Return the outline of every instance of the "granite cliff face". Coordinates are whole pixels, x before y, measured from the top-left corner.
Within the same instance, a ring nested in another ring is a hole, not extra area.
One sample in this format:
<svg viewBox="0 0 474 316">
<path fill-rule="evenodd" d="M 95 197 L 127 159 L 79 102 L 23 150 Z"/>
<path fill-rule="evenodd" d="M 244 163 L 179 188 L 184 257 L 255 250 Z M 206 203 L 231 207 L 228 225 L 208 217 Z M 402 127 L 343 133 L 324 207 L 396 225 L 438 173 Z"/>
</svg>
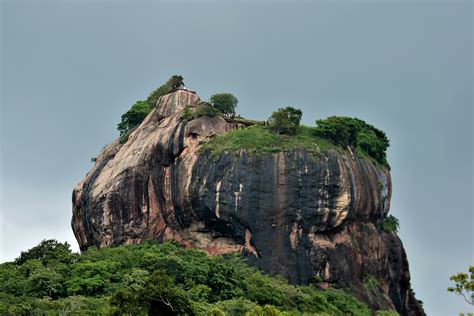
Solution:
<svg viewBox="0 0 474 316">
<path fill-rule="evenodd" d="M 205 151 L 199 150 L 201 144 L 215 135 L 243 127 L 237 123 L 230 123 L 220 117 L 201 117 L 186 123 L 180 119 L 185 106 L 196 106 L 200 99 L 197 95 L 187 91 L 179 90 L 159 98 L 156 108 L 122 145 L 117 140 L 103 149 L 92 169 L 73 191 L 73 211 L 72 226 L 82 251 L 91 246 L 104 247 L 111 245 L 138 243 L 147 239 L 175 241 L 189 247 L 199 248 L 210 254 L 241 252 L 254 264 L 273 274 L 279 274 L 298 284 L 317 280 L 320 287 L 350 287 L 355 294 L 376 309 L 395 309 L 402 315 L 424 315 L 422 308 L 411 291 L 407 258 L 400 239 L 393 233 L 386 233 L 381 228 L 381 223 L 390 206 L 391 184 L 389 171 L 357 156 L 351 149 L 322 151 L 317 157 L 302 149 L 262 155 L 252 154 L 244 150 L 237 153 L 224 152 L 216 157 Z"/>
</svg>

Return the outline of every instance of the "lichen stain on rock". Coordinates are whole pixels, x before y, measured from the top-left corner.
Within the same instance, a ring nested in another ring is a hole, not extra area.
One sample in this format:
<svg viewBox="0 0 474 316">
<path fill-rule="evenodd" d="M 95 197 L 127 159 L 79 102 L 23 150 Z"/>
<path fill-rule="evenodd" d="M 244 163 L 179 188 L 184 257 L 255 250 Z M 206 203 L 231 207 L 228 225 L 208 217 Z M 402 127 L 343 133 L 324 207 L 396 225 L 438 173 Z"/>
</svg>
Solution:
<svg viewBox="0 0 474 316">
<path fill-rule="evenodd" d="M 402 315 L 420 315 L 424 312 L 410 290 L 408 264 L 402 244 L 395 234 L 387 234 L 380 229 L 382 220 L 389 210 L 391 193 L 391 181 L 389 171 L 354 153 L 351 148 L 322 151 L 316 156 L 303 149 L 258 155 L 242 150 L 236 153 L 222 152 L 217 157 L 208 152 L 199 150 L 201 145 L 216 135 L 243 127 L 219 117 L 201 117 L 186 123 L 180 119 L 184 108 L 197 106 L 200 97 L 192 93 L 181 90 L 159 98 L 155 109 L 129 137 L 124 145 L 117 140 L 103 149 L 92 169 L 74 189 L 72 227 L 81 249 L 141 242 L 148 239 L 177 242 L 191 248 L 199 248 L 211 255 L 240 252 L 247 256 L 249 262 L 260 267 L 269 273 L 282 275 L 293 283 L 308 283 L 318 275 L 324 279 L 325 286 L 341 288 L 351 287 L 355 294 L 374 308 L 395 309 Z M 376 290 L 367 291 L 363 285 L 364 279 L 370 274 L 380 283 Z"/>
</svg>

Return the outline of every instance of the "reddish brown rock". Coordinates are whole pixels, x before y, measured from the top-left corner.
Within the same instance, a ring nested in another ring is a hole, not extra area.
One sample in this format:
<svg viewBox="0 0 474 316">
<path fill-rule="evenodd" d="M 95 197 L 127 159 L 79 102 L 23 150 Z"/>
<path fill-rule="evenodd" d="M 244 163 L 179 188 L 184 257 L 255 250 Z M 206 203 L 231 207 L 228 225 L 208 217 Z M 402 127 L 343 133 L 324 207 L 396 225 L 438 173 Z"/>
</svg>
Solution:
<svg viewBox="0 0 474 316">
<path fill-rule="evenodd" d="M 403 315 L 423 315 L 422 308 L 411 291 L 408 264 L 401 240 L 393 233 L 389 234 L 381 231 L 381 222 L 389 210 L 391 184 L 389 171 L 359 157 L 349 149 L 343 152 L 334 150 L 324 151 L 316 157 L 303 149 L 263 155 L 251 154 L 243 150 L 237 153 L 221 153 L 216 159 L 207 152 L 198 151 L 200 145 L 215 135 L 243 127 L 219 117 L 201 117 L 189 122 L 179 120 L 185 106 L 195 106 L 200 98 L 192 93 L 180 90 L 158 99 L 157 107 L 131 135 L 123 146 L 117 140 L 105 148 L 97 158 L 95 166 L 74 189 L 72 226 L 82 251 L 91 246 L 102 247 L 140 242 L 147 239 L 176 241 L 188 247 L 199 248 L 212 255 L 234 252 L 243 252 L 251 262 L 270 273 L 283 275 L 293 283 L 306 283 L 318 279 L 325 287 L 352 288 L 355 294 L 375 309 L 395 309 Z M 369 279 L 376 279 L 376 284 L 369 287 L 363 283 Z"/>
</svg>

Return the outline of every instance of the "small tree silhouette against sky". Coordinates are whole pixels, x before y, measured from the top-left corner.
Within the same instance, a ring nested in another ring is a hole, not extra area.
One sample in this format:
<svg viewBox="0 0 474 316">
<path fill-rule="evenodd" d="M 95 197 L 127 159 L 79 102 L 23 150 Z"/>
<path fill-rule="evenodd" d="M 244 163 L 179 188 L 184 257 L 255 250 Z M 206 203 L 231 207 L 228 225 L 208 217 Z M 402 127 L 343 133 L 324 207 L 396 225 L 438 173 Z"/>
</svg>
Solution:
<svg viewBox="0 0 474 316">
<path fill-rule="evenodd" d="M 463 273 L 459 273 L 450 277 L 450 279 L 456 283 L 453 287 L 448 287 L 448 291 L 462 296 L 467 303 L 474 306 L 474 266 L 469 266 L 469 274 Z"/>
</svg>

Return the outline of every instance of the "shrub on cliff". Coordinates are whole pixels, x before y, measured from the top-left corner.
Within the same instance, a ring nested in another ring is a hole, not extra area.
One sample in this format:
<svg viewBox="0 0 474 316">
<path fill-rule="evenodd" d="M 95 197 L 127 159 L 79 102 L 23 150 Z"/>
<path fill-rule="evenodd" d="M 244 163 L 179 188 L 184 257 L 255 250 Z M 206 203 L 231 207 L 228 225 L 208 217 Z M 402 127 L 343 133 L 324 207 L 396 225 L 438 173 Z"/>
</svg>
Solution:
<svg viewBox="0 0 474 316">
<path fill-rule="evenodd" d="M 337 116 L 333 116 L 326 119 L 322 119 L 316 120 L 317 127 L 316 132 L 320 135 L 324 136 L 341 146 L 351 146 L 355 148 L 359 148 L 380 163 L 384 165 L 388 165 L 386 159 L 386 151 L 389 146 L 389 141 L 384 132 L 367 123 L 362 120 L 355 118 Z"/>
<path fill-rule="evenodd" d="M 220 115 L 230 117 L 235 115 L 235 108 L 237 105 L 238 101 L 236 97 L 229 93 L 219 93 L 221 94 L 216 94 L 211 97 L 209 102 L 200 102 L 196 107 L 192 108 L 187 105 L 184 109 L 180 120 L 186 121 L 190 121 L 199 117 L 206 116 L 210 117 L 214 117 Z"/>
<path fill-rule="evenodd" d="M 299 127 L 302 115 L 302 111 L 298 109 L 291 107 L 284 107 L 286 108 L 281 108 L 276 111 L 272 113 L 271 117 L 269 119 L 269 124 L 273 130 L 280 134 L 287 134 L 291 135 L 295 134 L 298 127 Z"/>
<path fill-rule="evenodd" d="M 390 233 L 394 232 L 397 233 L 399 228 L 399 221 L 395 216 L 391 215 L 388 215 L 390 216 L 384 218 L 382 223 L 382 227 L 385 232 Z"/>
<path fill-rule="evenodd" d="M 127 140 L 129 135 L 133 130 L 136 127 L 140 124 L 151 111 L 155 108 L 157 100 L 162 96 L 176 90 L 179 87 L 184 84 L 183 77 L 178 75 L 173 75 L 167 82 L 156 89 L 150 94 L 146 100 L 137 101 L 126 113 L 121 116 L 121 122 L 117 126 L 117 128 L 120 133 L 120 142 L 124 144 Z"/>
<path fill-rule="evenodd" d="M 212 117 L 218 116 L 221 112 L 213 106 L 207 102 L 200 102 L 196 107 L 192 108 L 188 106 L 185 107 L 181 116 L 181 120 L 188 122 L 199 117 L 205 116 Z"/>
<path fill-rule="evenodd" d="M 237 106 L 238 102 L 238 100 L 233 94 L 229 93 L 219 93 L 211 96 L 209 100 L 212 105 L 218 110 L 227 116 L 234 116 L 235 114 L 235 110 Z"/>
<path fill-rule="evenodd" d="M 184 79 L 182 76 L 178 75 L 173 75 L 167 82 L 156 89 L 149 95 L 146 101 L 150 106 L 154 108 L 156 105 L 157 100 L 162 96 L 174 91 L 184 84 Z"/>
<path fill-rule="evenodd" d="M 146 101 L 137 101 L 126 113 L 122 115 L 121 120 L 117 127 L 120 133 L 120 137 L 128 133 L 127 132 L 138 126 L 153 109 Z"/>
<path fill-rule="evenodd" d="M 214 117 L 220 114 L 220 111 L 215 107 L 209 103 L 207 102 L 201 102 L 196 106 L 194 114 L 194 118 L 205 116 Z"/>
</svg>

